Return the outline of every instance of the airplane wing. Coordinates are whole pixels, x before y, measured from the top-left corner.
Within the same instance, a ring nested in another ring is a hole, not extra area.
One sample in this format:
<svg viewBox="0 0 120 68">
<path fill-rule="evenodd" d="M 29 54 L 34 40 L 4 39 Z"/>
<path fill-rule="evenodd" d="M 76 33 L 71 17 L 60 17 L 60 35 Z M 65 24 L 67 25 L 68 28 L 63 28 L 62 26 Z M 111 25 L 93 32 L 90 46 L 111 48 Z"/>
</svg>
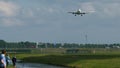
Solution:
<svg viewBox="0 0 120 68">
<path fill-rule="evenodd" d="M 89 14 L 86 12 L 82 12 L 84 13 L 80 13 L 83 14 Z"/>
</svg>

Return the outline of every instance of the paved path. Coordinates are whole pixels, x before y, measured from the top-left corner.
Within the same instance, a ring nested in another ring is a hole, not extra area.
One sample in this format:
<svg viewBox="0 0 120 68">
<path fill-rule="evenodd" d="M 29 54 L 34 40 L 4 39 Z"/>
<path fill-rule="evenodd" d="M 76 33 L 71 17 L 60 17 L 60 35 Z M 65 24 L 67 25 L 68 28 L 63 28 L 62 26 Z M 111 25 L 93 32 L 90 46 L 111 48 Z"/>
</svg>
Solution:
<svg viewBox="0 0 120 68">
<path fill-rule="evenodd" d="M 64 68 L 66 67 L 61 67 L 50 65 L 45 64 L 41 64 L 29 63 L 17 63 L 16 68 Z"/>
</svg>

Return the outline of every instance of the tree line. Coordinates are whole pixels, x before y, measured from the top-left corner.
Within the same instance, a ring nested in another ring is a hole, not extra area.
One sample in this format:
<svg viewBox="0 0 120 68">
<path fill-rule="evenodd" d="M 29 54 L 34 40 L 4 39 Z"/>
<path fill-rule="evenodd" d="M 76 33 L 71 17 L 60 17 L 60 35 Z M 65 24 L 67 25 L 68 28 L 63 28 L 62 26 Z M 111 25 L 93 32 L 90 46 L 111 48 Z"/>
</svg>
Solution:
<svg viewBox="0 0 120 68">
<path fill-rule="evenodd" d="M 48 43 L 38 42 L 40 43 L 26 41 L 16 42 L 7 42 L 4 40 L 0 40 L 0 48 L 120 48 L 120 44 L 119 43 L 109 44 L 85 44 L 71 43 Z"/>
</svg>

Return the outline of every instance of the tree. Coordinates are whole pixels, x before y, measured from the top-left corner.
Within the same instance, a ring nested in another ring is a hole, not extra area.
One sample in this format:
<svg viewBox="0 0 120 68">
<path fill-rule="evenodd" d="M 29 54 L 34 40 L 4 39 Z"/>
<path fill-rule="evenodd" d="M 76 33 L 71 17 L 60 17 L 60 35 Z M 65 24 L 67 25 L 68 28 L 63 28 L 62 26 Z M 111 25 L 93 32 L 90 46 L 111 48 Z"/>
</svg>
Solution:
<svg viewBox="0 0 120 68">
<path fill-rule="evenodd" d="M 4 40 L 0 40 L 0 48 L 6 48 L 6 42 Z"/>
</svg>

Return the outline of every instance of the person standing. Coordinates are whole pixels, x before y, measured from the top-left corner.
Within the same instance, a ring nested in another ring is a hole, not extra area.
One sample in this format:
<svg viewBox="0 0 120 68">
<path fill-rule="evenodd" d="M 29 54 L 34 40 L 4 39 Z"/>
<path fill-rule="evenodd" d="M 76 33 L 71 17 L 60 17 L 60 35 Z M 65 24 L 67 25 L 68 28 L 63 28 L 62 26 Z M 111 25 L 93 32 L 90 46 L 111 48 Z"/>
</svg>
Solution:
<svg viewBox="0 0 120 68">
<path fill-rule="evenodd" d="M 12 61 L 14 68 L 16 68 L 16 62 L 17 60 L 15 56 L 12 58 Z"/>
<path fill-rule="evenodd" d="M 10 59 L 9 54 L 6 54 L 6 61 L 7 67 L 10 63 Z"/>
<path fill-rule="evenodd" d="M 6 50 L 2 50 L 2 52 L 0 56 L 0 68 L 6 68 L 6 59 L 5 54 L 6 56 Z"/>
</svg>

